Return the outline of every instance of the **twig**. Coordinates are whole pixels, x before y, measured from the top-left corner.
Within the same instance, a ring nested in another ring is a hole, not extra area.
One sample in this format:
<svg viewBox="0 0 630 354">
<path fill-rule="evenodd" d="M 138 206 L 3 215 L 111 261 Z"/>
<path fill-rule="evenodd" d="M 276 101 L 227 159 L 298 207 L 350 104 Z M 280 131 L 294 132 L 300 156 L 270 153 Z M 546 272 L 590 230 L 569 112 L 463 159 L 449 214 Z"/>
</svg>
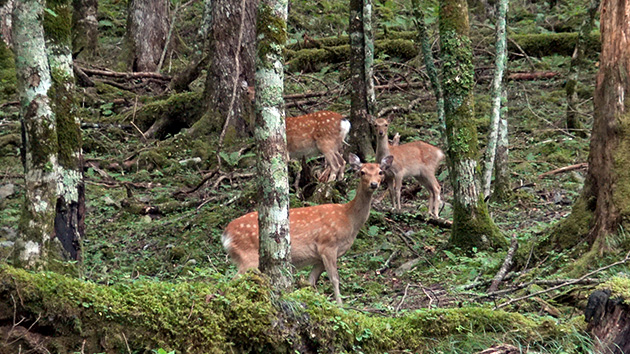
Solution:
<svg viewBox="0 0 630 354">
<path fill-rule="evenodd" d="M 535 66 L 532 60 L 531 59 L 518 43 L 515 40 L 508 36 L 508 40 L 513 43 L 526 59 L 533 70 L 535 70 Z"/>
<path fill-rule="evenodd" d="M 433 299 L 425 289 L 421 282 L 420 283 L 420 287 L 423 292 L 429 299 L 429 303 L 427 307 L 430 308 L 432 306 L 433 300 Z"/>
<path fill-rule="evenodd" d="M 512 299 L 495 307 L 494 310 L 499 309 L 507 306 L 519 301 L 558 289 L 565 286 L 571 285 L 577 283 L 590 276 L 615 266 L 627 263 L 630 258 L 630 252 L 628 252 L 624 259 L 606 266 L 600 268 L 594 271 L 590 272 L 579 278 L 566 282 L 560 284 L 547 289 L 543 290 L 527 295 Z"/>
<path fill-rule="evenodd" d="M 495 276 L 490 286 L 487 291 L 488 293 L 495 292 L 498 288 L 499 284 L 505 277 L 510 266 L 511 266 L 513 257 L 518 248 L 518 243 L 517 239 L 516 234 L 513 234 L 511 240 L 511 245 L 508 251 L 505 259 L 502 266 Z"/>
<path fill-rule="evenodd" d="M 407 295 L 408 290 L 411 284 L 409 283 L 408 283 L 405 288 L 404 294 L 400 302 L 396 308 L 395 311 L 395 313 L 398 313 L 401 306 L 405 300 L 405 299 Z"/>
<path fill-rule="evenodd" d="M 194 309 L 194 305 L 195 305 L 194 299 L 193 299 L 191 307 L 189 314 L 187 318 L 187 320 L 190 320 L 190 318 L 192 315 Z"/>
<path fill-rule="evenodd" d="M 117 72 L 106 70 L 91 69 L 85 68 L 80 67 L 81 70 L 90 75 L 96 75 L 105 76 L 128 79 L 133 78 L 152 78 L 165 81 L 170 81 L 172 77 L 165 75 L 161 74 L 152 72 Z"/>
<path fill-rule="evenodd" d="M 566 172 L 578 169 L 583 169 L 588 168 L 588 163 L 578 163 L 580 164 L 576 164 L 568 166 L 567 166 L 550 171 L 543 173 L 538 176 L 539 179 L 542 179 L 546 177 Z"/>
<path fill-rule="evenodd" d="M 133 354 L 132 353 L 129 346 L 126 336 L 123 331 L 122 333 L 121 331 L 121 333 L 123 337 L 129 354 Z"/>
<path fill-rule="evenodd" d="M 380 269 L 376 270 L 377 274 L 380 274 L 387 269 L 388 269 L 391 262 L 397 255 L 399 252 L 398 248 L 391 253 L 391 254 Z"/>
</svg>

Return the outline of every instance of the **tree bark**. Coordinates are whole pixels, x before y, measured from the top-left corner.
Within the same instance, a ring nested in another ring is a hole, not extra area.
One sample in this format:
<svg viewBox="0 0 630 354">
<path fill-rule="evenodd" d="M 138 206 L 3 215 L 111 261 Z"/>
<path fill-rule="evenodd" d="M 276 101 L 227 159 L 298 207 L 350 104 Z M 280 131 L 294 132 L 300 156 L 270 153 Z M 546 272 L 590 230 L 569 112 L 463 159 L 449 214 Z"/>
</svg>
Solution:
<svg viewBox="0 0 630 354">
<path fill-rule="evenodd" d="M 580 70 L 584 59 L 586 49 L 586 40 L 593 27 L 595 16 L 599 7 L 600 0 L 590 0 L 587 15 L 581 24 L 575 49 L 571 60 L 567 82 L 565 86 L 567 97 L 566 124 L 569 131 L 578 136 L 585 137 L 586 133 L 582 129 L 582 125 L 579 119 L 577 108 L 576 106 L 578 97 L 577 88 Z"/>
<path fill-rule="evenodd" d="M 420 0 L 412 0 L 412 4 L 416 25 L 424 59 L 426 70 L 436 97 L 437 115 L 443 140 L 445 139 L 444 99 L 441 85 L 439 79 L 433 56 L 425 22 L 425 17 Z"/>
<path fill-rule="evenodd" d="M 126 62 L 128 70 L 144 72 L 151 72 L 156 70 L 165 44 L 168 30 L 168 10 L 169 2 L 164 0 L 130 0 L 128 8 L 127 31 L 125 41 L 126 51 Z"/>
<path fill-rule="evenodd" d="M 234 138 L 250 135 L 252 129 L 254 113 L 251 102 L 247 97 L 246 90 L 248 86 L 253 86 L 254 80 L 254 67 L 256 32 L 256 12 L 258 0 L 217 0 L 212 2 L 211 26 L 208 52 L 210 56 L 207 68 L 207 77 L 203 96 L 206 107 L 203 117 L 188 131 L 195 136 L 204 136 L 214 131 L 221 131 L 219 145 L 220 150 L 225 138 Z"/>
<path fill-rule="evenodd" d="M 370 119 L 374 113 L 375 97 L 373 79 L 374 40 L 372 24 L 372 0 L 350 0 L 350 50 L 351 94 L 351 101 L 350 120 L 352 128 L 349 134 L 350 151 L 355 153 L 364 161 L 370 159 L 375 153 L 373 149 Z"/>
<path fill-rule="evenodd" d="M 13 15 L 13 33 L 18 89 L 21 105 L 23 148 L 23 159 L 25 171 L 25 198 L 19 225 L 19 237 L 14 246 L 14 264 L 25 268 L 38 269 L 43 268 L 48 261 L 49 250 L 54 230 L 55 207 L 57 198 L 56 187 L 56 172 L 58 168 L 56 123 L 50 104 L 48 93 L 52 85 L 48 61 L 46 57 L 44 35 L 41 20 L 45 14 L 43 0 L 16 0 Z"/>
<path fill-rule="evenodd" d="M 56 186 L 57 192 L 55 224 L 55 232 L 52 241 L 55 251 L 62 259 L 71 260 L 80 260 L 82 240 L 84 233 L 85 198 L 83 176 L 83 160 L 81 148 L 81 139 L 80 120 L 76 113 L 74 98 L 75 85 L 72 64 L 71 37 L 72 5 L 70 0 L 49 1 L 47 6 L 56 15 L 46 12 L 44 16 L 44 32 L 49 65 L 51 70 L 52 87 L 49 91 L 49 96 L 57 128 L 57 160 L 58 164 L 56 172 L 57 182 Z M 74 270 L 79 269 L 78 264 Z"/>
<path fill-rule="evenodd" d="M 502 93 L 502 97 L 503 105 L 501 111 L 501 117 L 498 129 L 498 137 L 494 170 L 494 190 L 491 198 L 496 201 L 503 201 L 507 200 L 512 192 L 508 165 L 509 150 L 508 129 L 508 125 L 507 116 L 508 112 L 507 97 L 507 91 L 504 86 Z"/>
<path fill-rule="evenodd" d="M 597 339 L 593 341 L 594 347 L 594 352 L 605 354 L 622 354 L 630 352 L 630 306 L 621 299 L 611 299 L 611 290 L 597 290 L 590 295 L 585 310 L 585 319 L 588 323 L 588 331 Z"/>
<path fill-rule="evenodd" d="M 502 99 L 502 92 L 503 74 L 506 68 L 507 62 L 507 45 L 506 22 L 506 17 L 508 9 L 508 0 L 499 0 L 498 4 L 498 16 L 496 22 L 496 42 L 495 71 L 492 84 L 492 107 L 488 141 L 485 152 L 484 165 L 482 179 L 482 185 L 484 198 L 490 196 L 492 176 L 497 149 L 497 145 L 501 115 Z"/>
<path fill-rule="evenodd" d="M 260 263 L 260 270 L 269 276 L 273 288 L 282 291 L 290 289 L 293 284 L 290 248 L 289 223 L 289 191 L 287 161 L 288 155 L 286 144 L 285 116 L 283 95 L 284 85 L 283 51 L 287 38 L 287 0 L 260 0 L 257 21 L 256 90 L 256 119 L 255 138 L 259 149 L 257 168 L 259 175 L 260 202 L 258 208 L 259 221 Z"/>
<path fill-rule="evenodd" d="M 627 221 L 630 216 L 630 205 L 627 200 L 630 193 L 630 135 L 630 113 L 627 109 L 630 105 L 630 27 L 630 4 L 625 1 L 604 0 L 601 5 L 600 24 L 602 47 L 594 97 L 594 119 L 588 161 L 588 170 L 583 190 L 580 196 L 573 205 L 572 213 L 553 230 L 551 240 L 556 248 L 570 248 L 585 238 L 591 246 L 591 250 L 599 253 L 610 250 L 606 241 L 607 236 L 617 233 L 621 227 L 627 227 Z"/>
<path fill-rule="evenodd" d="M 7 46 L 10 47 L 12 46 L 12 18 L 11 14 L 13 10 L 15 0 L 8 0 L 0 6 L 0 36 Z"/>
<path fill-rule="evenodd" d="M 79 53 L 88 58 L 92 58 L 96 53 L 98 45 L 98 21 L 97 17 L 98 7 L 98 0 L 74 0 L 72 2 L 74 10 L 72 17 L 72 48 L 75 55 Z"/>
<path fill-rule="evenodd" d="M 450 243 L 463 250 L 468 251 L 475 247 L 482 249 L 506 246 L 506 240 L 500 233 L 490 217 L 480 189 L 476 174 L 477 170 L 478 147 L 477 132 L 473 117 L 473 107 L 472 88 L 474 84 L 474 75 L 472 59 L 472 47 L 469 35 L 468 8 L 466 0 L 445 0 L 440 3 L 440 15 L 439 20 L 441 51 L 443 66 L 442 85 L 445 104 L 445 117 L 449 174 L 454 193 L 453 208 L 454 217 Z"/>
</svg>

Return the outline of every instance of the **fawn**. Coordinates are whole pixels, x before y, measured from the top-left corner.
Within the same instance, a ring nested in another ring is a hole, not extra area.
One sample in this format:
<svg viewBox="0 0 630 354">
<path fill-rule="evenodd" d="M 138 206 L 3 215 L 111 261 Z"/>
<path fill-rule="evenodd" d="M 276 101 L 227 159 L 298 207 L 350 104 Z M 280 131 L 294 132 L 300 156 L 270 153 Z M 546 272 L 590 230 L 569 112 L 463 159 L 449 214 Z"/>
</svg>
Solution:
<svg viewBox="0 0 630 354">
<path fill-rule="evenodd" d="M 362 164 L 356 155 L 350 153 L 349 160 L 350 164 L 358 173 L 360 180 L 354 199 L 346 204 L 325 204 L 317 206 L 289 209 L 289 226 L 291 242 L 291 252 L 292 264 L 299 268 L 313 265 L 308 281 L 314 288 L 321 274 L 325 270 L 332 283 L 335 297 L 338 304 L 342 303 L 339 288 L 339 277 L 337 269 L 337 259 L 351 247 L 359 230 L 365 223 L 369 215 L 373 193 L 377 190 L 383 180 L 385 173 L 392 165 L 393 156 L 384 157 L 379 164 L 369 163 Z M 222 235 L 223 246 L 237 266 L 239 275 L 251 268 L 257 268 L 259 264 L 259 245 L 258 212 L 251 212 L 230 222 Z"/>
<path fill-rule="evenodd" d="M 310 157 L 316 155 L 320 152 L 324 155 L 328 166 L 320 179 L 330 181 L 343 179 L 344 171 L 346 163 L 341 154 L 341 150 L 343 142 L 350 129 L 350 122 L 344 118 L 341 114 L 330 111 L 320 111 L 305 115 L 286 118 L 286 126 L 287 148 L 291 158 L 296 159 L 303 157 Z"/>
<path fill-rule="evenodd" d="M 443 151 L 439 148 L 421 141 L 417 141 L 395 146 L 390 145 L 388 141 L 388 127 L 392 119 L 392 115 L 385 119 L 381 118 L 374 120 L 373 125 L 377 134 L 377 148 L 376 155 L 377 159 L 390 155 L 394 157 L 392 167 L 387 171 L 385 180 L 387 184 L 394 208 L 400 211 L 401 207 L 401 190 L 403 177 L 415 177 L 428 191 L 430 195 L 429 200 L 429 213 L 435 217 L 438 217 L 441 202 L 440 198 L 441 188 L 435 176 L 436 169 L 444 157 Z"/>
</svg>

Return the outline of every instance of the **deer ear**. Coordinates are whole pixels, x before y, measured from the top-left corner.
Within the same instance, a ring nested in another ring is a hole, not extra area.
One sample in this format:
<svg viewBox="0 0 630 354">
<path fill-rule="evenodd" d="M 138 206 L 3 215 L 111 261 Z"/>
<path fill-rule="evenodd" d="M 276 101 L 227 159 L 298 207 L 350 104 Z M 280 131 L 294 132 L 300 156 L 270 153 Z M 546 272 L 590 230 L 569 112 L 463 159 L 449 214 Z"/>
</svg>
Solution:
<svg viewBox="0 0 630 354">
<path fill-rule="evenodd" d="M 380 164 L 380 168 L 384 171 L 388 170 L 392 165 L 394 158 L 392 155 L 388 155 L 381 160 Z"/>
<path fill-rule="evenodd" d="M 388 123 L 390 123 L 394 120 L 395 116 L 394 113 L 390 113 L 387 117 L 386 119 Z"/>
<path fill-rule="evenodd" d="M 349 164 L 350 164 L 353 170 L 357 170 L 357 171 L 361 169 L 362 164 L 358 156 L 352 153 L 351 152 L 348 156 L 349 160 Z"/>
</svg>

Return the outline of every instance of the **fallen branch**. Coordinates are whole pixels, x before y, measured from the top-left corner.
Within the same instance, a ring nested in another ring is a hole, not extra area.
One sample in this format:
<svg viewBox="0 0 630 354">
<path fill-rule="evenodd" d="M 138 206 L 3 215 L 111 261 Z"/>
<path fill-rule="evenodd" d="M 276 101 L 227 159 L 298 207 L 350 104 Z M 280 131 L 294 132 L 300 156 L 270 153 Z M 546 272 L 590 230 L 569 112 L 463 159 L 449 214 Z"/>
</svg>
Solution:
<svg viewBox="0 0 630 354">
<path fill-rule="evenodd" d="M 584 169 L 588 168 L 588 163 L 578 163 L 580 164 L 576 164 L 568 166 L 567 166 L 550 171 L 543 173 L 538 176 L 539 179 L 542 179 L 546 177 L 566 172 L 579 169 Z"/>
<path fill-rule="evenodd" d="M 623 260 L 619 261 L 590 272 L 579 278 L 559 284 L 550 288 L 543 290 L 530 294 L 516 298 L 510 300 L 494 307 L 495 310 L 505 307 L 519 301 L 552 291 L 570 285 L 575 284 L 590 276 L 615 266 L 627 263 L 630 258 L 630 252 L 628 252 Z"/>
<path fill-rule="evenodd" d="M 93 69 L 80 67 L 75 63 L 78 68 L 84 72 L 89 75 L 97 75 L 111 77 L 128 79 L 135 78 L 151 78 L 166 81 L 170 81 L 172 77 L 167 75 L 162 74 L 153 72 L 118 72 L 106 70 Z"/>
<path fill-rule="evenodd" d="M 513 257 L 518 248 L 518 243 L 516 235 L 517 234 L 513 234 L 511 240 L 511 245 L 508 251 L 505 259 L 502 266 L 495 276 L 490 286 L 487 291 L 488 293 L 497 291 L 500 282 L 504 279 L 512 263 Z"/>
<path fill-rule="evenodd" d="M 507 77 L 508 80 L 532 80 L 547 79 L 555 77 L 561 74 L 558 72 L 544 71 L 546 72 L 537 72 L 515 73 L 510 73 Z"/>
</svg>

